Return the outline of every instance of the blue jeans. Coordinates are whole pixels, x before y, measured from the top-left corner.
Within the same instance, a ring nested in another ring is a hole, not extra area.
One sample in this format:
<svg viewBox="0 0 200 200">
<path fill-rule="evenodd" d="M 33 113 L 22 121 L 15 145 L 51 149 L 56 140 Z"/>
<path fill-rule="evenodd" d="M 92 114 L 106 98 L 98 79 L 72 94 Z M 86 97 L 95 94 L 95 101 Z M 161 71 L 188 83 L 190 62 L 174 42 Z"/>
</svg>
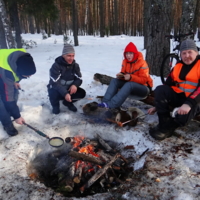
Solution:
<svg viewBox="0 0 200 200">
<path fill-rule="evenodd" d="M 108 104 L 109 108 L 116 108 L 121 106 L 129 95 L 131 95 L 132 98 L 137 100 L 142 99 L 144 99 L 149 93 L 149 88 L 146 86 L 133 82 L 129 82 L 122 80 L 114 78 L 115 79 L 112 79 L 104 96 L 103 101 L 104 102 Z"/>
</svg>

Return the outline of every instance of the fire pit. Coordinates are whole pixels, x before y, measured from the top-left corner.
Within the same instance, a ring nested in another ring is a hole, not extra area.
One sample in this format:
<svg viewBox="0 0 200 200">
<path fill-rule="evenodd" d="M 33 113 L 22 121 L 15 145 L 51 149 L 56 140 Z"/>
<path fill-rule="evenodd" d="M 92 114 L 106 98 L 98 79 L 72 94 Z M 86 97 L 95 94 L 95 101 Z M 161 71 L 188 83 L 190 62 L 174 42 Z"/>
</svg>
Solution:
<svg viewBox="0 0 200 200">
<path fill-rule="evenodd" d="M 33 155 L 27 166 L 27 172 L 30 178 L 36 181 L 40 181 L 46 186 L 51 188 L 67 197 L 83 197 L 89 195 L 93 195 L 96 193 L 101 193 L 106 192 L 110 189 L 123 183 L 129 173 L 133 169 L 128 165 L 134 160 L 132 159 L 124 158 L 119 151 L 115 150 L 116 144 L 106 141 L 98 134 L 95 139 L 91 139 L 79 136 L 66 138 L 63 146 L 57 149 L 52 148 L 48 150 L 41 149 Z"/>
</svg>

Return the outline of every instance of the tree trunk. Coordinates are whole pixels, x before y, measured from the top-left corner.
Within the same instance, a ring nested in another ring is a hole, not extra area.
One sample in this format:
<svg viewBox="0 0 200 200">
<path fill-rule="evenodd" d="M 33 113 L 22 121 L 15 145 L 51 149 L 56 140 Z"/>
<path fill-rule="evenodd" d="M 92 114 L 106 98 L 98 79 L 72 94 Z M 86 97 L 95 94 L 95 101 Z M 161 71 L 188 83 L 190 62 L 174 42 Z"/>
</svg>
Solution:
<svg viewBox="0 0 200 200">
<path fill-rule="evenodd" d="M 34 22 L 34 17 L 31 15 L 29 15 L 28 18 L 29 26 L 29 30 L 31 34 L 34 34 L 35 33 Z"/>
<path fill-rule="evenodd" d="M 104 14 L 104 0 L 99 0 L 99 9 L 100 23 L 100 37 L 104 37 L 105 35 L 105 29 Z"/>
<path fill-rule="evenodd" d="M 147 47 L 148 41 L 148 29 L 147 31 L 148 27 L 148 19 L 149 21 L 148 17 L 150 16 L 150 8 L 149 10 L 150 5 L 150 1 L 148 0 L 144 0 L 144 13 L 143 11 L 144 15 L 144 29 L 143 27 L 144 31 L 144 49 L 148 48 Z"/>
<path fill-rule="evenodd" d="M 160 66 L 164 57 L 170 52 L 170 41 L 166 39 L 165 40 L 165 35 L 169 35 L 171 30 L 171 16 L 172 4 L 173 0 L 166 1 L 160 0 L 150 0 L 150 4 L 149 8 L 150 10 L 146 13 L 150 16 L 146 16 L 148 20 L 147 25 L 146 54 L 146 60 L 149 66 L 151 74 L 155 75 L 160 76 Z"/>
<path fill-rule="evenodd" d="M 74 41 L 74 45 L 76 46 L 80 45 L 78 43 L 78 28 L 77 13 L 77 9 L 76 0 L 72 0 L 72 5 L 73 19 L 73 31 Z"/>
<path fill-rule="evenodd" d="M 119 34 L 118 31 L 118 4 L 117 0 L 114 0 L 114 28 L 113 32 L 114 30 L 114 35 L 118 35 Z"/>
<path fill-rule="evenodd" d="M 13 22 L 13 24 L 15 31 L 15 39 L 17 44 L 17 48 L 22 48 L 21 33 L 21 28 L 19 20 L 18 9 L 17 1 L 13 1 L 10 5 L 10 12 L 11 18 Z"/>
<path fill-rule="evenodd" d="M 5 5 L 3 0 L 0 0 L 0 15 L 4 29 L 6 41 L 7 41 L 7 48 L 15 48 L 15 42 L 11 31 L 10 24 L 8 20 L 7 14 L 6 12 Z"/>
<path fill-rule="evenodd" d="M 0 49 L 7 49 L 7 45 L 6 41 L 4 28 L 3 25 L 1 18 L 0 19 Z"/>
<path fill-rule="evenodd" d="M 182 3 L 182 13 L 181 20 L 180 25 L 181 23 L 180 32 L 180 33 L 185 34 L 191 32 L 196 32 L 196 27 L 194 31 L 193 24 L 195 16 L 195 12 L 197 3 L 197 0 L 183 0 Z M 184 40 L 184 39 L 185 38 L 181 39 Z"/>
</svg>

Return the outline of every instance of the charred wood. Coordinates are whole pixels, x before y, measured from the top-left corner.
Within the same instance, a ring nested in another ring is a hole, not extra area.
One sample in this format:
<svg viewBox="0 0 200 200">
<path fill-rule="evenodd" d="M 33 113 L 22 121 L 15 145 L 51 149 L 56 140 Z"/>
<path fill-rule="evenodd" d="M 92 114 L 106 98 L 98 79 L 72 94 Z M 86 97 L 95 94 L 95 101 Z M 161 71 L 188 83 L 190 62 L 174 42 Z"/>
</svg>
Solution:
<svg viewBox="0 0 200 200">
<path fill-rule="evenodd" d="M 111 166 L 116 160 L 120 155 L 118 154 L 116 154 L 110 162 L 106 164 L 103 168 L 99 169 L 96 174 L 95 174 L 89 179 L 87 183 L 80 188 L 80 191 L 83 192 L 99 179 L 102 175 L 104 175 Z"/>
<path fill-rule="evenodd" d="M 79 165 L 76 170 L 73 180 L 76 184 L 80 183 L 81 181 L 82 174 L 83 168 L 82 164 L 79 164 Z"/>
<path fill-rule="evenodd" d="M 106 153 L 102 150 L 99 150 L 97 153 L 106 163 L 110 161 L 110 160 L 114 157 Z"/>
<path fill-rule="evenodd" d="M 94 156 L 90 154 L 86 154 L 80 153 L 74 151 L 70 151 L 69 154 L 71 156 L 78 159 L 86 161 L 100 165 L 102 165 L 104 162 L 99 159 L 99 158 Z"/>
<path fill-rule="evenodd" d="M 96 134 L 99 142 L 107 151 L 109 151 L 113 150 L 100 136 L 99 134 Z"/>
</svg>

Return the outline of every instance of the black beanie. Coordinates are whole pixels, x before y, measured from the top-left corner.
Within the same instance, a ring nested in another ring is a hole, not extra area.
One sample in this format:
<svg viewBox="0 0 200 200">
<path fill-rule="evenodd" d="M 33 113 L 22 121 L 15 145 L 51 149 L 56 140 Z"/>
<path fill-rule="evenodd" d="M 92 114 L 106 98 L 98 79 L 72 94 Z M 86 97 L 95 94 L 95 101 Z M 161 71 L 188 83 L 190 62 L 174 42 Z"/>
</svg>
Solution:
<svg viewBox="0 0 200 200">
<path fill-rule="evenodd" d="M 20 73 L 18 74 L 28 76 L 32 75 L 36 73 L 36 69 L 35 64 L 31 55 L 27 54 L 24 55 L 18 58 L 16 63 L 17 67 L 17 73 Z"/>
</svg>

